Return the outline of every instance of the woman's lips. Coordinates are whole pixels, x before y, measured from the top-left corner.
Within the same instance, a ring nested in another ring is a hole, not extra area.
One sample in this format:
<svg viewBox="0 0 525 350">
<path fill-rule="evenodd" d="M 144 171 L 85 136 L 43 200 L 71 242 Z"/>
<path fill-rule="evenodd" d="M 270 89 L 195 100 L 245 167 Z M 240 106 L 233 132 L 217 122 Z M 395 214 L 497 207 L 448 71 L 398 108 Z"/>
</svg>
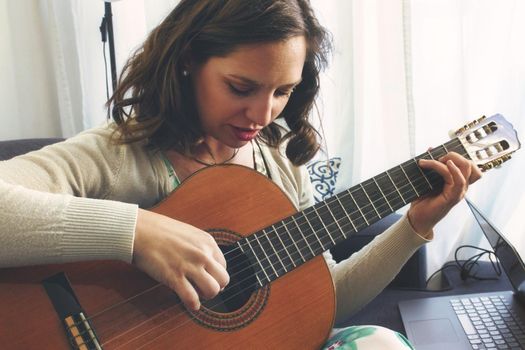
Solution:
<svg viewBox="0 0 525 350">
<path fill-rule="evenodd" d="M 258 129 L 248 129 L 232 126 L 233 131 L 235 135 L 239 140 L 244 141 L 249 141 L 255 138 L 257 135 L 259 131 Z"/>
</svg>

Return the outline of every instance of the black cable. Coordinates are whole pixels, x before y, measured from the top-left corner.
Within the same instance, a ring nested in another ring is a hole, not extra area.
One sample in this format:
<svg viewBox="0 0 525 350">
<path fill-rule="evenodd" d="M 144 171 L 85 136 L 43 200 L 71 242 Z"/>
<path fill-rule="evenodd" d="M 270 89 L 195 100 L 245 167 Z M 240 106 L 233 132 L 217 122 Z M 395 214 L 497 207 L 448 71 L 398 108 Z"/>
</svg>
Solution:
<svg viewBox="0 0 525 350">
<path fill-rule="evenodd" d="M 496 255 L 493 251 L 470 245 L 462 245 L 455 250 L 454 257 L 454 262 L 449 262 L 429 276 L 426 281 L 425 286 L 428 286 L 429 282 L 439 273 L 449 267 L 455 267 L 459 271 L 461 279 L 464 281 L 470 278 L 477 280 L 497 280 L 502 273 L 501 267 L 498 259 Z M 478 262 L 480 258 L 484 256 L 486 253 L 493 268 L 497 276 L 498 277 L 490 276 L 477 276 L 473 268 L 479 266 Z M 465 248 L 469 248 L 482 251 L 481 252 L 472 256 L 465 260 L 459 260 L 458 255 L 459 251 Z M 493 259 L 494 256 L 495 262 Z"/>
<path fill-rule="evenodd" d="M 477 280 L 497 280 L 502 273 L 501 267 L 498 259 L 495 253 L 491 250 L 489 250 L 475 246 L 469 245 L 462 245 L 456 249 L 454 256 L 455 256 L 455 261 L 460 270 L 460 276 L 463 281 L 467 280 L 469 278 Z M 488 258 L 497 276 L 498 277 L 490 276 L 479 276 L 474 272 L 474 268 L 479 267 L 478 260 L 486 254 L 488 254 Z M 482 251 L 480 253 L 476 254 L 467 259 L 463 263 L 458 259 L 458 255 L 459 251 L 464 248 L 469 248 Z M 494 255 L 495 261 L 492 260 Z"/>
<path fill-rule="evenodd" d="M 454 257 L 454 261 L 447 262 L 440 268 L 432 273 L 425 282 L 425 288 L 399 287 L 395 287 L 396 290 L 418 291 L 433 292 L 441 292 L 450 290 L 453 288 L 450 284 L 448 287 L 432 290 L 427 288 L 430 282 L 438 273 L 450 268 L 454 268 L 458 270 L 461 278 L 464 281 L 470 278 L 477 280 L 497 280 L 502 273 L 502 270 L 497 256 L 493 251 L 470 245 L 462 245 L 455 250 Z M 498 277 L 490 276 L 478 276 L 474 269 L 479 266 L 478 261 L 487 253 L 490 262 L 497 276 Z M 458 254 L 460 250 L 466 248 L 480 250 L 481 252 L 474 255 L 465 260 L 458 260 Z"/>
</svg>

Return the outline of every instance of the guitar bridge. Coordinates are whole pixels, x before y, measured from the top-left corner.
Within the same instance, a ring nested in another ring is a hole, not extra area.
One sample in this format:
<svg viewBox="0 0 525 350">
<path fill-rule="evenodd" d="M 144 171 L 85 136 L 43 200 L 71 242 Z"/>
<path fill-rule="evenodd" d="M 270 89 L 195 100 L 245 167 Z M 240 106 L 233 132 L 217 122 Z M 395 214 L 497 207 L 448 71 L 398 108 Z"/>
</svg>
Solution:
<svg viewBox="0 0 525 350">
<path fill-rule="evenodd" d="M 73 350 L 103 350 L 94 330 L 91 326 L 83 311 L 77 298 L 71 286 L 69 281 L 64 273 L 59 273 L 42 281 L 44 287 L 59 317 L 62 321 L 65 329 L 66 335 L 69 340 L 70 345 Z"/>
<path fill-rule="evenodd" d="M 63 321 L 66 327 L 66 332 L 71 344 L 74 349 L 85 350 L 89 350 L 93 349 L 100 350 L 102 349 L 96 337 L 94 332 L 84 314 L 85 313 L 81 313 L 74 315 L 66 317 Z"/>
</svg>

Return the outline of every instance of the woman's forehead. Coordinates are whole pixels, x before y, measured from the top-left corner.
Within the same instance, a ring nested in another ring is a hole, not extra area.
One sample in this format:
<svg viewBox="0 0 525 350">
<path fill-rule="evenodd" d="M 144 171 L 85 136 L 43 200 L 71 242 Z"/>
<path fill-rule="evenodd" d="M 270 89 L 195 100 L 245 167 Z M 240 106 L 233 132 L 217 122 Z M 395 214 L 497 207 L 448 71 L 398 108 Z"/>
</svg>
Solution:
<svg viewBox="0 0 525 350">
<path fill-rule="evenodd" d="M 306 55 L 306 42 L 303 36 L 288 39 L 284 41 L 244 45 L 240 46 L 235 50 L 229 54 L 223 57 L 212 57 L 205 65 L 210 69 L 215 70 L 225 75 L 259 84 L 278 83 L 278 85 L 295 84 L 301 80 L 302 71 Z"/>
</svg>

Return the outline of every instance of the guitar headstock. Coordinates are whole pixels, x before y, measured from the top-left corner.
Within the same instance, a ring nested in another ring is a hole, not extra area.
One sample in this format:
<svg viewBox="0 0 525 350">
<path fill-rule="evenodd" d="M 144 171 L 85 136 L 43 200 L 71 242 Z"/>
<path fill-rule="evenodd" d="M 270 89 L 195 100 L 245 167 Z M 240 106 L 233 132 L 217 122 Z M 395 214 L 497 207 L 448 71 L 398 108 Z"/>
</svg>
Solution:
<svg viewBox="0 0 525 350">
<path fill-rule="evenodd" d="M 460 141 L 473 162 L 484 171 L 499 166 L 504 162 L 511 158 L 511 154 L 521 147 L 517 134 L 512 125 L 500 113 L 487 118 L 484 116 L 477 120 L 464 126 L 456 131 L 455 135 Z"/>
</svg>

